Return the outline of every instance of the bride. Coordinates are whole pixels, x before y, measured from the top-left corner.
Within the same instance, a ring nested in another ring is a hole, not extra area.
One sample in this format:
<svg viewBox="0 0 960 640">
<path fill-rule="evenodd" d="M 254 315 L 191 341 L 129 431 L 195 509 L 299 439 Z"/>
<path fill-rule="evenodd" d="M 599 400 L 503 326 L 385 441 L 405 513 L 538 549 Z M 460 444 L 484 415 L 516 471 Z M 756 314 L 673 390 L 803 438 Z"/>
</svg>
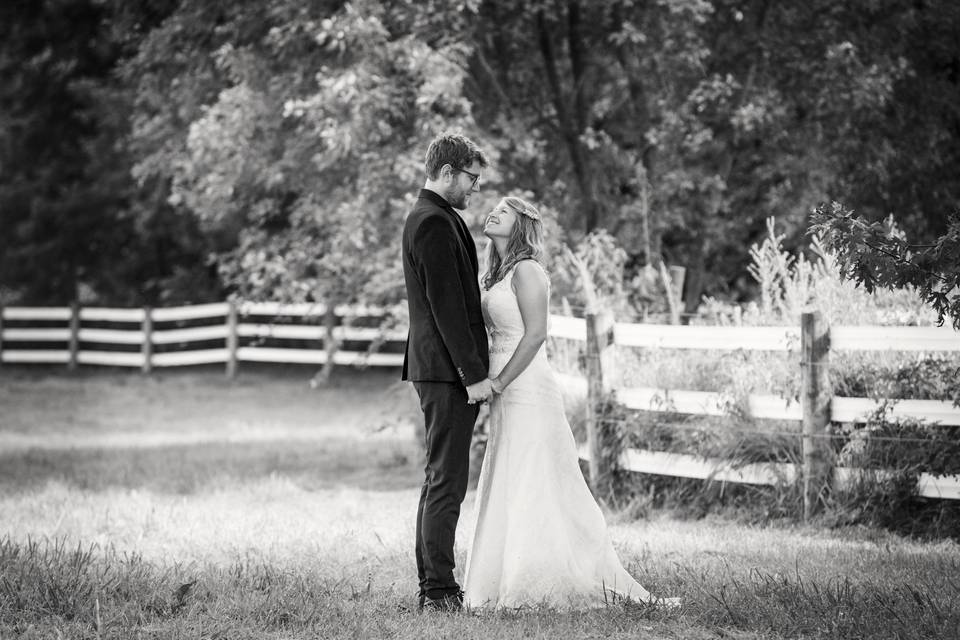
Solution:
<svg viewBox="0 0 960 640">
<path fill-rule="evenodd" d="M 538 210 L 520 198 L 506 197 L 488 214 L 482 231 L 491 240 L 486 271 L 482 279 L 482 308 L 490 339 L 490 376 L 494 394 L 490 407 L 489 436 L 478 483 L 474 532 L 468 548 L 464 590 L 465 604 L 475 609 L 544 606 L 565 609 L 594 607 L 620 599 L 676 605 L 678 599 L 656 600 L 621 565 L 608 534 L 605 520 L 581 473 L 575 441 L 564 412 L 561 392 L 545 353 L 550 281 L 539 262 L 542 252 L 542 224 Z"/>
</svg>

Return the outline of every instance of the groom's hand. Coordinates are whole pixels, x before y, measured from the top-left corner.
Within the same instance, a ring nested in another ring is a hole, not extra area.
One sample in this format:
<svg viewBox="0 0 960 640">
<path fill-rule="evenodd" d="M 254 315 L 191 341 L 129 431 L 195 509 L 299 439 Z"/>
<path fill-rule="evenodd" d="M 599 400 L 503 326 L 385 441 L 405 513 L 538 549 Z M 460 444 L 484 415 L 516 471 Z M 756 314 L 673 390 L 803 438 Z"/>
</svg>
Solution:
<svg viewBox="0 0 960 640">
<path fill-rule="evenodd" d="M 489 379 L 484 379 L 473 384 L 467 386 L 466 389 L 468 396 L 468 404 L 473 404 L 487 400 L 492 393 L 491 383 Z"/>
</svg>

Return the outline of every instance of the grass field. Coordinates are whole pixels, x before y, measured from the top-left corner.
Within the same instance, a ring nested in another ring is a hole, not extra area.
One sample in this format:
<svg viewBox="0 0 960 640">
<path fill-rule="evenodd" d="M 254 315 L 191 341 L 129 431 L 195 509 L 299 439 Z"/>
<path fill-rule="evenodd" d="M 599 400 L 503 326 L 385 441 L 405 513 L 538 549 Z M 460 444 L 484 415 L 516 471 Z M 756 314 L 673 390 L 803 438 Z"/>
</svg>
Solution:
<svg viewBox="0 0 960 640">
<path fill-rule="evenodd" d="M 50 370 L 0 369 L 0 638 L 676 638 L 958 638 L 960 627 L 960 547 L 954 542 L 922 543 L 867 529 L 829 531 L 792 527 L 754 527 L 718 519 L 684 522 L 662 514 L 638 522 L 610 513 L 611 531 L 621 557 L 638 579 L 658 595 L 683 597 L 684 607 L 666 612 L 627 603 L 589 612 L 559 613 L 543 609 L 449 616 L 411 612 L 414 592 L 413 523 L 421 471 L 411 423 L 417 412 L 408 392 L 394 385 L 396 373 L 338 371 L 330 388 L 309 389 L 309 370 L 277 367 L 247 370 L 231 384 L 217 371 L 167 372 L 147 378 L 131 373 L 87 372 L 73 376 Z M 461 566 L 466 535 L 461 528 L 459 554 Z M 472 492 L 463 509 L 472 510 Z"/>
</svg>

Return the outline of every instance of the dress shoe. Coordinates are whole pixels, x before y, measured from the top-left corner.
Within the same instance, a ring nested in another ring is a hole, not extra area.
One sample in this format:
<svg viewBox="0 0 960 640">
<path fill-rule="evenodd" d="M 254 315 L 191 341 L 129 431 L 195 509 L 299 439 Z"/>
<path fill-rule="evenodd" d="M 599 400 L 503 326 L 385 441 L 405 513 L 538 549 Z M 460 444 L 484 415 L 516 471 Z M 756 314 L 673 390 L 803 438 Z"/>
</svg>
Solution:
<svg viewBox="0 0 960 640">
<path fill-rule="evenodd" d="M 423 593 L 421 594 L 420 598 L 419 611 L 430 610 L 449 613 L 462 611 L 463 607 L 463 592 L 459 590 L 458 591 L 446 594 L 436 598 L 432 598 Z"/>
</svg>

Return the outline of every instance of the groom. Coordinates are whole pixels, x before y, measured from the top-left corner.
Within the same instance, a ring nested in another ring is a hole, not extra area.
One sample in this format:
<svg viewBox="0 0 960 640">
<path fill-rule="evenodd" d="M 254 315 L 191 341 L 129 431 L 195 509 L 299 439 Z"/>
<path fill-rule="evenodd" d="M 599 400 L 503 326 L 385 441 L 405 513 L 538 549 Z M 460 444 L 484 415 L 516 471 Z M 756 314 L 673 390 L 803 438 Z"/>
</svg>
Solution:
<svg viewBox="0 0 960 640">
<path fill-rule="evenodd" d="M 466 209 L 473 192 L 478 192 L 482 168 L 487 166 L 487 158 L 469 138 L 448 132 L 432 140 L 425 158 L 426 181 L 405 223 L 402 240 L 402 257 L 409 311 L 409 329 L 402 378 L 413 382 L 425 419 L 426 467 L 417 516 L 415 549 L 419 581 L 418 609 L 459 610 L 464 596 L 454 577 L 454 538 L 461 505 L 467 490 L 470 445 L 480 403 L 490 396 L 487 337 L 481 311 L 476 246 L 465 224 L 455 209 Z"/>
</svg>

